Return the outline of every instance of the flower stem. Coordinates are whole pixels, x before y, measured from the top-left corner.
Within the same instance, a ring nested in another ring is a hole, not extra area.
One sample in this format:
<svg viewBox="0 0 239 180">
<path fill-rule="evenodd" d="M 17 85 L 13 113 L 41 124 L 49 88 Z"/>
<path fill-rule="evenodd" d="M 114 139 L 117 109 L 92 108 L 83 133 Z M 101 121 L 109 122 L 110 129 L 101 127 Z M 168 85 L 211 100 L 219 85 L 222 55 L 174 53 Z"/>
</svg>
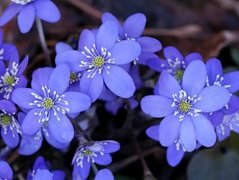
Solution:
<svg viewBox="0 0 239 180">
<path fill-rule="evenodd" d="M 94 172 L 95 176 L 98 172 L 98 169 L 96 165 L 93 163 L 92 164 L 92 168 Z"/>
<path fill-rule="evenodd" d="M 40 19 L 38 18 L 36 18 L 36 21 L 38 32 L 41 45 L 44 52 L 44 54 L 47 60 L 49 65 L 52 66 L 52 62 L 50 57 L 49 50 L 47 46 L 47 45 L 44 32 L 43 29 L 42 23 Z"/>
</svg>

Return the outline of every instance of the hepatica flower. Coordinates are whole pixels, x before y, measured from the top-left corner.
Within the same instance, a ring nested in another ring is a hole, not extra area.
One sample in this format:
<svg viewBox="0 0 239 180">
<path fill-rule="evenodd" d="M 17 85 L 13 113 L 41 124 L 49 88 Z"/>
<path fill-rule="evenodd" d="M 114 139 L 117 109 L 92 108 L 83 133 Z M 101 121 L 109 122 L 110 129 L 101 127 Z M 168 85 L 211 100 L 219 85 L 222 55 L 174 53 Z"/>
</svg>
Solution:
<svg viewBox="0 0 239 180">
<path fill-rule="evenodd" d="M 1 168 L 0 175 L 0 179 L 7 180 L 11 180 L 13 177 L 13 172 L 11 168 L 7 162 L 5 161 L 0 161 L 0 170 Z"/>
<path fill-rule="evenodd" d="M 2 26 L 9 22 L 14 16 L 18 14 L 18 15 L 17 19 L 19 28 L 22 33 L 26 33 L 30 30 L 33 25 L 35 18 L 38 18 L 44 21 L 52 23 L 59 21 L 60 17 L 60 13 L 58 9 L 54 3 L 50 0 L 10 0 L 11 2 L 7 9 L 5 10 L 0 18 L 0 26 Z"/>
<path fill-rule="evenodd" d="M 135 86 L 133 81 L 129 74 L 120 66 L 126 64 L 127 64 L 133 61 L 141 53 L 141 49 L 138 43 L 134 41 L 130 40 L 126 40 L 117 42 L 118 32 L 117 24 L 112 21 L 105 21 L 95 33 L 91 31 L 87 30 L 83 31 L 80 36 L 78 50 L 71 50 L 61 53 L 57 54 L 56 59 L 56 64 L 66 63 L 73 69 L 77 72 L 81 71 L 83 73 L 81 77 L 80 86 L 81 91 L 89 95 L 94 102 L 100 95 L 104 84 L 108 87 L 108 89 L 118 96 L 125 98 L 133 96 L 135 90 Z"/>
<path fill-rule="evenodd" d="M 120 149 L 120 145 L 118 142 L 109 140 L 107 141 L 106 141 L 89 142 L 89 144 L 80 146 L 77 150 L 74 157 L 72 161 L 72 163 L 74 166 L 73 175 L 73 179 L 85 179 L 89 176 L 91 164 L 94 163 L 101 165 L 107 165 L 111 163 L 112 159 L 110 153 L 116 152 Z"/>
<path fill-rule="evenodd" d="M 27 83 L 27 81 L 24 75 L 23 74 L 28 64 L 28 57 L 27 55 L 19 65 L 18 61 L 12 61 L 9 63 L 8 64 L 8 68 L 5 67 L 5 63 L 2 61 L 0 61 L 0 98 L 2 95 L 4 99 L 9 99 L 13 90 L 16 88 L 21 87 L 26 87 Z"/>
<path fill-rule="evenodd" d="M 141 47 L 141 54 L 135 59 L 138 63 L 142 64 L 146 64 L 146 61 L 151 58 L 156 57 L 157 57 L 154 53 L 162 49 L 162 47 L 161 42 L 154 38 L 147 36 L 142 36 L 146 23 L 146 19 L 145 15 L 141 13 L 137 13 L 132 15 L 127 18 L 123 24 L 120 23 L 115 16 L 114 17 L 111 13 L 107 12 L 102 15 L 102 22 L 110 21 L 114 21 L 118 26 L 118 41 L 127 40 L 133 40 L 139 43 Z"/>
<path fill-rule="evenodd" d="M 229 92 L 224 87 L 214 86 L 205 87 L 207 74 L 205 64 L 201 61 L 193 61 L 187 67 L 182 78 L 182 85 L 180 86 L 177 80 L 167 72 L 165 71 L 161 73 L 158 85 L 158 95 L 152 95 L 144 97 L 141 102 L 141 107 L 144 112 L 154 117 L 165 117 L 160 124 L 158 129 L 159 133 L 159 141 L 164 146 L 170 146 L 177 140 L 179 140 L 185 150 L 189 152 L 193 151 L 196 147 L 197 142 L 207 147 L 213 146 L 216 140 L 216 135 L 212 123 L 202 114 L 205 113 L 216 111 L 220 109 L 229 102 L 230 96 Z"/>
<path fill-rule="evenodd" d="M 74 135 L 73 127 L 67 116 L 69 114 L 74 113 L 78 113 L 85 110 L 89 108 L 91 102 L 90 98 L 86 95 L 81 93 L 76 92 L 66 91 L 68 87 L 69 83 L 70 72 L 68 66 L 64 64 L 57 66 L 53 71 L 51 68 L 47 68 L 39 69 L 33 73 L 33 78 L 31 83 L 32 89 L 28 88 L 18 88 L 12 92 L 12 101 L 16 103 L 19 106 L 24 109 L 28 109 L 29 111 L 24 119 L 22 123 L 22 129 L 24 133 L 28 135 L 32 135 L 36 133 L 42 127 L 48 126 L 49 130 L 56 140 L 62 143 L 69 143 L 72 139 Z"/>
<path fill-rule="evenodd" d="M 198 60 L 202 60 L 202 58 L 200 54 L 198 53 L 191 53 L 189 54 L 184 58 L 181 52 L 176 48 L 172 46 L 168 46 L 163 49 L 164 59 L 160 59 L 159 57 L 154 58 L 150 58 L 147 62 L 148 66 L 158 72 L 166 71 L 172 75 L 179 81 L 181 81 L 185 69 L 191 61 Z"/>
<path fill-rule="evenodd" d="M 38 157 L 35 162 L 32 171 L 31 171 L 28 172 L 27 180 L 38 180 L 42 179 L 51 180 L 61 180 L 65 179 L 65 174 L 64 172 L 60 170 L 56 170 L 51 172 L 48 167 L 43 157 Z"/>
<path fill-rule="evenodd" d="M 5 143 L 10 147 L 15 147 L 18 145 L 19 141 L 19 134 L 21 134 L 20 126 L 17 120 L 14 116 L 16 112 L 17 111 L 15 106 L 12 102 L 5 100 L 0 100 L 0 119 L 1 135 Z"/>
</svg>

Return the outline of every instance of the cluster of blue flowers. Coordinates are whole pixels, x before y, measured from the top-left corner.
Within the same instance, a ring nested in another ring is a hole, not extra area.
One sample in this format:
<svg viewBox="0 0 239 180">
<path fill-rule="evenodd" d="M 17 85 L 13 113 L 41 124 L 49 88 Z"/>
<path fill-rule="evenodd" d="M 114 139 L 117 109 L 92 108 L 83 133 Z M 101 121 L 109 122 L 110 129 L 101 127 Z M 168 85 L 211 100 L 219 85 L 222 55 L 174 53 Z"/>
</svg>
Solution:
<svg viewBox="0 0 239 180">
<path fill-rule="evenodd" d="M 56 67 L 47 67 L 36 69 L 33 73 L 29 84 L 24 74 L 29 60 L 28 55 L 20 62 L 17 48 L 13 44 L 2 43 L 3 36 L 0 32 L 0 122 L 1 136 L 6 145 L 11 148 L 17 148 L 20 155 L 31 155 L 40 149 L 44 138 L 52 146 L 60 150 L 67 149 L 75 136 L 80 142 L 72 161 L 73 169 L 72 179 L 88 179 L 91 167 L 95 172 L 95 180 L 114 179 L 112 172 L 108 169 L 97 170 L 96 164 L 106 166 L 113 162 L 110 154 L 120 150 L 120 144 L 112 140 L 97 141 L 87 140 L 83 134 L 79 136 L 73 126 L 75 118 L 79 117 L 80 113 L 88 110 L 95 101 L 100 100 L 105 101 L 105 109 L 115 115 L 120 107 L 127 108 L 124 99 L 128 99 L 131 110 L 135 109 L 140 103 L 142 111 L 152 117 L 163 118 L 159 125 L 155 125 L 146 129 L 146 134 L 151 138 L 160 142 L 162 146 L 167 147 L 167 161 L 172 166 L 176 166 L 182 159 L 185 153 L 194 151 L 202 146 L 211 147 L 215 144 L 217 139 L 221 141 L 228 137 L 231 131 L 239 133 L 239 99 L 235 94 L 239 89 L 239 71 L 224 74 L 220 60 L 212 58 L 204 62 L 202 56 L 198 53 L 192 53 L 184 57 L 175 47 L 169 46 L 163 49 L 164 59 L 160 58 L 156 53 L 163 48 L 159 40 L 142 35 L 146 24 L 146 17 L 140 13 L 129 16 L 122 24 L 111 13 L 105 13 L 102 17 L 102 24 L 99 28 L 91 30 L 86 29 L 81 32 L 77 49 L 73 49 L 70 45 L 63 42 L 56 44 L 56 56 L 55 61 Z M 57 22 L 60 18 L 60 13 L 55 4 L 50 0 L 11 0 L 9 7 L 5 10 L 0 18 L 0 26 L 4 25 L 18 14 L 18 23 L 21 33 L 28 33 L 36 19 L 51 22 Z M 39 156 L 32 169 L 28 174 L 27 179 L 64 179 L 65 175 L 64 171 L 50 171 L 43 158 Z M 155 84 L 153 95 L 147 95 L 140 100 L 135 96 L 135 92 L 145 87 L 140 72 L 140 66 L 146 67 L 151 71 L 155 71 L 160 74 L 159 79 Z M 0 161 L 0 179 L 13 179 L 13 173 L 6 161 Z"/>
</svg>

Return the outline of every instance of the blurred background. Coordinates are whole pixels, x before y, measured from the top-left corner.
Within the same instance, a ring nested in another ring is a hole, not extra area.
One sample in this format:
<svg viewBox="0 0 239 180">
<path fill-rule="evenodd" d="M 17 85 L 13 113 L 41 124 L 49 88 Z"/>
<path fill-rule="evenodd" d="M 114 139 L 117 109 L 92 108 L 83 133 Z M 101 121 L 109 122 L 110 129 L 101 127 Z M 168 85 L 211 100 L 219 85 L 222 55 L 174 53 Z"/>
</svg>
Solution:
<svg viewBox="0 0 239 180">
<path fill-rule="evenodd" d="M 62 16 L 61 21 L 55 24 L 44 24 L 44 28 L 46 33 L 47 43 L 50 48 L 52 57 L 54 57 L 55 53 L 54 47 L 57 42 L 61 41 L 65 41 L 73 45 L 77 45 L 78 37 L 82 29 L 89 28 L 95 28 L 100 25 L 102 13 L 109 11 L 122 21 L 128 16 L 134 13 L 140 12 L 145 14 L 147 18 L 147 27 L 144 34 L 158 39 L 162 42 L 163 46 L 171 45 L 176 47 L 185 55 L 190 52 L 197 52 L 201 53 L 205 61 L 211 57 L 217 57 L 221 60 L 226 72 L 227 71 L 238 69 L 239 65 L 239 1 L 235 0 L 124 0 L 54 0 L 60 9 Z M 142 166 L 135 153 L 134 149 L 129 141 L 130 135 L 125 132 L 117 137 L 123 145 L 120 153 L 114 154 L 114 162 L 110 167 L 116 175 L 116 179 L 122 180 L 141 179 L 180 180 L 186 179 L 193 180 L 225 180 L 239 180 L 239 136 L 232 133 L 231 137 L 224 141 L 216 144 L 214 148 L 210 149 L 202 149 L 193 153 L 186 155 L 181 163 L 176 167 L 172 168 L 167 164 L 165 150 L 160 144 L 146 137 L 144 130 L 150 123 L 140 118 L 136 126 L 141 130 L 138 134 L 138 141 L 143 155 L 150 170 L 148 176 L 144 175 Z M 42 52 L 38 41 L 36 28 L 34 28 L 26 35 L 20 34 L 15 20 L 7 24 L 3 29 L 5 42 L 10 42 L 15 44 L 19 50 L 22 58 L 25 54 L 30 55 L 31 63 L 27 71 L 29 80 L 32 71 L 38 67 L 43 67 L 45 64 L 44 56 Z M 124 110 L 119 111 L 116 118 L 109 114 L 99 107 L 97 111 L 98 117 L 102 124 L 97 126 L 93 136 L 96 139 L 103 139 L 109 137 L 109 132 L 106 126 L 117 126 L 117 120 L 125 116 Z M 64 157 L 65 160 L 61 160 L 61 154 L 51 154 L 54 149 L 44 145 L 38 154 L 43 154 L 51 159 L 56 166 L 68 165 L 66 171 L 70 173 L 71 167 L 70 162 L 75 149 L 68 152 Z M 7 160 L 14 164 L 18 164 L 18 173 L 25 173 L 31 165 L 34 159 L 31 157 L 18 157 L 16 153 Z M 8 0 L 0 0 L 0 15 L 10 1 Z"/>
</svg>

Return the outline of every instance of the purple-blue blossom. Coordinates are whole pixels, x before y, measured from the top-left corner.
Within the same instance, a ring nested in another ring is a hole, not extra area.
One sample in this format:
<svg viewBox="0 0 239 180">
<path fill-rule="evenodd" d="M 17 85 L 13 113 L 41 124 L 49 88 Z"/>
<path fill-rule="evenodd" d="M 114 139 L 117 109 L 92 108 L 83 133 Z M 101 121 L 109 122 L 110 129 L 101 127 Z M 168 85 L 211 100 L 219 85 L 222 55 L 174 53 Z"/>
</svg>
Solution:
<svg viewBox="0 0 239 180">
<path fill-rule="evenodd" d="M 73 175 L 73 179 L 85 179 L 89 176 L 90 170 L 92 163 L 93 163 L 104 166 L 108 165 L 112 162 L 112 158 L 110 154 L 115 152 L 119 150 L 120 149 L 120 145 L 117 141 L 107 140 L 105 141 L 88 142 L 87 144 L 79 146 L 76 152 L 72 161 L 72 165 L 74 166 Z"/>
<path fill-rule="evenodd" d="M 22 33 L 26 33 L 29 32 L 33 25 L 36 18 L 38 18 L 44 21 L 52 23 L 59 21 L 60 17 L 60 13 L 58 9 L 54 3 L 50 0 L 11 0 L 11 3 L 3 13 L 0 18 L 0 26 L 3 26 L 9 22 L 16 15 L 18 15 L 17 18 L 18 25 Z"/>
<path fill-rule="evenodd" d="M 18 60 L 14 61 L 9 60 L 8 67 L 6 67 L 4 61 L 0 61 L 0 98 L 9 99 L 10 99 L 12 91 L 17 88 L 22 87 L 26 87 L 27 83 L 27 80 L 24 75 L 23 75 L 26 68 L 27 68 L 28 62 L 28 56 L 27 56 L 21 61 L 23 62 L 19 63 Z"/>
<path fill-rule="evenodd" d="M 229 102 L 230 96 L 228 90 L 223 87 L 213 86 L 205 87 L 206 83 L 207 73 L 205 64 L 201 61 L 192 61 L 185 70 L 182 79 L 182 85 L 180 85 L 176 79 L 166 71 L 162 72 L 159 79 L 157 91 L 157 95 L 150 95 L 143 98 L 141 102 L 141 107 L 143 111 L 153 117 L 158 117 L 156 118 L 164 117 L 158 128 L 159 134 L 158 139 L 161 144 L 167 147 L 173 144 L 175 140 L 179 140 L 184 149 L 189 152 L 193 151 L 196 147 L 197 142 L 204 146 L 209 147 L 213 146 L 216 141 L 216 136 L 214 128 L 212 124 L 202 113 L 208 113 L 216 111 L 220 109 Z"/>
<path fill-rule="evenodd" d="M 13 177 L 13 173 L 12 169 L 6 161 L 0 161 L 0 179 L 7 180 L 11 180 Z"/>
<path fill-rule="evenodd" d="M 17 146 L 19 142 L 19 134 L 21 134 L 21 128 L 19 123 L 15 116 L 17 110 L 15 106 L 12 102 L 5 100 L 0 100 L 0 121 L 1 135 L 4 141 L 9 147 L 13 148 Z"/>
<path fill-rule="evenodd" d="M 57 54 L 56 59 L 56 64 L 66 63 L 70 66 L 72 71 L 78 72 L 82 72 L 80 83 L 80 88 L 81 92 L 88 94 L 91 98 L 93 102 L 99 97 L 102 91 L 104 84 L 112 92 L 116 95 L 123 98 L 128 98 L 134 95 L 135 89 L 135 85 L 131 77 L 121 66 L 125 64 L 128 64 L 134 60 L 140 54 L 141 50 L 140 46 L 137 42 L 130 40 L 124 40 L 117 43 L 118 33 L 118 29 L 117 24 L 113 21 L 105 21 L 95 33 L 89 30 L 83 30 L 80 36 L 78 50 L 69 50 L 65 52 Z"/>
<path fill-rule="evenodd" d="M 146 23 L 146 19 L 145 15 L 141 13 L 137 13 L 129 16 L 122 25 L 115 16 L 108 12 L 107 12 L 102 15 L 102 22 L 110 21 L 114 21 L 118 26 L 118 41 L 127 40 L 133 40 L 139 43 L 141 47 L 141 51 L 140 55 L 136 58 L 134 62 L 138 62 L 140 64 L 146 64 L 147 60 L 152 58 L 156 58 L 158 56 L 154 54 L 162 49 L 163 48 L 160 41 L 154 38 L 147 36 L 143 36 L 143 34 L 145 27 Z"/>
<path fill-rule="evenodd" d="M 184 58 L 181 52 L 176 48 L 172 46 L 168 46 L 163 49 L 164 59 L 159 58 L 161 57 L 150 58 L 147 62 L 148 66 L 154 70 L 158 72 L 166 71 L 172 75 L 179 81 L 181 81 L 183 74 L 185 69 L 191 61 L 198 60 L 202 60 L 202 56 L 198 53 L 191 53 L 189 54 Z"/>
<path fill-rule="evenodd" d="M 67 115 L 81 112 L 89 108 L 91 104 L 91 101 L 89 97 L 83 93 L 67 91 L 69 84 L 70 75 L 70 71 L 67 65 L 61 64 L 56 67 L 55 69 L 51 68 L 41 68 L 37 70 L 33 73 L 32 78 L 31 84 L 32 88 L 18 88 L 13 91 L 12 96 L 12 101 L 20 107 L 29 111 L 26 115 L 22 123 L 22 132 L 28 135 L 33 135 L 43 127 L 47 126 L 49 130 L 56 140 L 62 143 L 69 143 L 74 136 L 74 130 L 72 125 Z"/>
<path fill-rule="evenodd" d="M 98 171 L 95 177 L 95 180 L 114 180 L 114 177 L 112 173 L 109 169 L 102 169 Z"/>
<path fill-rule="evenodd" d="M 64 180 L 65 178 L 65 173 L 63 171 L 59 170 L 50 171 L 44 158 L 42 157 L 38 157 L 35 162 L 33 166 L 33 169 L 29 171 L 27 176 L 27 180 L 43 180 L 41 179 L 48 180 Z"/>
</svg>

